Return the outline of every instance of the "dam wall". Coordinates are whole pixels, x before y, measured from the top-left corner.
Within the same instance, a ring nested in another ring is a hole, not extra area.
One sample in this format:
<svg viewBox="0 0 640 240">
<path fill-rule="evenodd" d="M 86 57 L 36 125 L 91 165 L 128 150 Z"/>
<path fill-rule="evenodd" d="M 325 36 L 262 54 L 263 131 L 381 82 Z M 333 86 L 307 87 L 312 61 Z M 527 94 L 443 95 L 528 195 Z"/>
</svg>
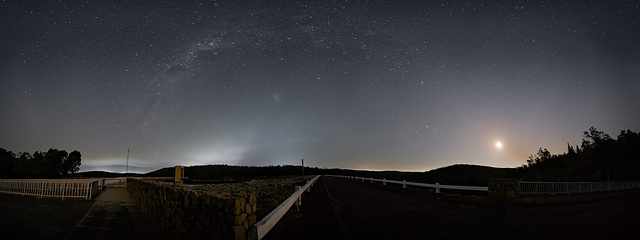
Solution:
<svg viewBox="0 0 640 240">
<path fill-rule="evenodd" d="M 199 190 L 186 187 L 177 187 L 152 181 L 129 178 L 126 187 L 128 191 L 138 203 L 142 211 L 148 216 L 173 239 L 248 239 L 254 225 L 257 221 L 257 198 L 255 193 L 250 191 L 242 192 L 220 192 Z"/>
</svg>

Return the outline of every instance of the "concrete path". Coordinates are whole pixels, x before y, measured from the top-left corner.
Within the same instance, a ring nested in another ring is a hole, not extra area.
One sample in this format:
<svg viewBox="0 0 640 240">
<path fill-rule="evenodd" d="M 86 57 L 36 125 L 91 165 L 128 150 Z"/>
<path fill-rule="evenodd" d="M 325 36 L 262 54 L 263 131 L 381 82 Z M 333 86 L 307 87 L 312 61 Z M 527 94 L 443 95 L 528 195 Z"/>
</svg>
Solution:
<svg viewBox="0 0 640 240">
<path fill-rule="evenodd" d="M 0 231 L 4 237 L 0 238 L 5 239 L 63 239 L 73 230 L 75 226 L 87 213 L 94 203 L 94 201 L 82 199 L 81 200 L 73 199 L 49 198 L 41 198 L 33 196 L 25 196 L 10 194 L 0 193 Z"/>
<path fill-rule="evenodd" d="M 121 240 L 130 239 L 167 239 L 167 235 L 162 235 L 155 225 L 153 225 L 151 220 L 142 213 L 136 203 L 124 188 L 109 188 L 97 197 L 93 206 L 71 233 L 67 239 L 117 239 Z"/>
</svg>

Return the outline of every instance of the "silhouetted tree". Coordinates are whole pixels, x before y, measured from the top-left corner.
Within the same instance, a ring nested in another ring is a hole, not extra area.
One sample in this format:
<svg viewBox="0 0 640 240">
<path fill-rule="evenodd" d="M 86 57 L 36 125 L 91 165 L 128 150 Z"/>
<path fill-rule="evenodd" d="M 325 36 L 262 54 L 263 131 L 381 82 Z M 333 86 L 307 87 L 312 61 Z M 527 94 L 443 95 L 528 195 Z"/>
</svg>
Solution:
<svg viewBox="0 0 640 240">
<path fill-rule="evenodd" d="M 13 173 L 12 172 L 15 168 L 16 161 L 14 152 L 8 151 L 2 148 L 0 148 L 0 178 L 5 178 L 12 177 Z"/>
<path fill-rule="evenodd" d="M 43 169 L 44 171 L 44 177 L 54 177 L 64 175 L 63 164 L 67 157 L 68 157 L 68 153 L 66 151 L 62 150 L 53 149 L 49 149 L 45 155 L 45 161 L 44 166 L 47 168 Z"/>
<path fill-rule="evenodd" d="M 0 148 L 0 178 L 48 178 L 73 175 L 79 171 L 79 167 L 81 163 L 81 156 L 80 152 L 76 150 L 69 154 L 64 150 L 50 149 L 45 153 L 36 151 L 32 154 L 26 152 L 20 153 L 18 158 L 13 152 Z"/>
<path fill-rule="evenodd" d="M 589 131 L 585 131 L 583 132 L 584 138 L 582 142 L 582 146 L 583 148 L 594 147 L 599 144 L 603 144 L 605 142 L 610 141 L 612 140 L 610 136 L 602 131 L 599 131 L 594 127 L 593 126 L 589 128 Z"/>
<path fill-rule="evenodd" d="M 33 158 L 31 154 L 27 152 L 22 152 L 17 160 L 16 165 L 15 178 L 26 178 L 25 173 L 31 164 L 31 161 L 33 161 Z"/>
<path fill-rule="evenodd" d="M 572 146 L 568 143 L 567 144 L 567 154 L 572 155 L 576 153 L 576 152 Z"/>
<path fill-rule="evenodd" d="M 552 156 L 550 152 L 545 148 L 539 148 L 538 153 L 535 155 L 530 155 L 527 160 L 527 163 L 530 165 L 536 164 L 540 164 L 550 159 L 551 159 Z"/>
<path fill-rule="evenodd" d="M 640 159 L 636 156 L 640 156 L 640 134 L 634 132 L 630 130 L 623 131 L 618 135 L 617 139 L 613 139 L 607 134 L 602 131 L 598 131 L 595 127 L 590 127 L 588 131 L 583 132 L 584 136 L 581 147 L 578 146 L 574 149 L 571 145 L 567 144 L 567 154 L 552 155 L 545 149 L 540 148 L 537 154 L 529 156 L 526 168 L 521 168 L 520 172 L 522 177 L 535 180 L 588 181 L 617 180 L 640 180 Z"/>
<path fill-rule="evenodd" d="M 71 152 L 63 163 L 63 175 L 72 175 L 72 176 L 79 171 L 79 167 L 81 164 L 81 155 L 79 151 L 75 150 Z"/>
</svg>

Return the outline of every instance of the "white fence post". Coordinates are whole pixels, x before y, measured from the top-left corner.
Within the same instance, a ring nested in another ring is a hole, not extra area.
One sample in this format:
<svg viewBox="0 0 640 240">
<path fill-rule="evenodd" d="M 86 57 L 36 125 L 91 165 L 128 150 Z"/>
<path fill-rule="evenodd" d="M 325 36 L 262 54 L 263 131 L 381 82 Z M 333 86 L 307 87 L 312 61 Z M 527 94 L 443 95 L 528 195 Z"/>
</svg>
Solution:
<svg viewBox="0 0 640 240">
<path fill-rule="evenodd" d="M 403 188 L 407 189 L 405 188 L 407 188 L 406 185 L 406 180 L 403 180 Z"/>
<path fill-rule="evenodd" d="M 440 193 L 440 191 L 439 182 L 437 182 L 435 183 L 436 187 L 436 193 Z"/>
<path fill-rule="evenodd" d="M 386 186 L 386 178 L 383 178 L 383 185 Z"/>
<path fill-rule="evenodd" d="M 302 192 L 298 192 L 301 188 L 310 187 L 311 185 L 309 184 L 302 187 L 296 185 L 296 191 L 288 198 L 275 209 L 268 214 L 264 218 L 253 225 L 253 229 L 249 236 L 249 239 L 262 239 L 276 224 L 287 212 L 292 206 L 294 203 L 298 206 L 297 202 L 301 200 L 300 199 Z M 320 176 L 317 176 L 311 180 L 312 185 L 313 184 Z"/>
<path fill-rule="evenodd" d="M 298 207 L 301 206 L 301 195 L 297 198 L 296 202 L 296 206 Z M 295 186 L 295 191 L 297 192 L 301 187 L 302 186 Z"/>
<path fill-rule="evenodd" d="M 373 177 L 370 178 L 370 183 L 373 183 Z"/>
<path fill-rule="evenodd" d="M 579 186 L 579 193 L 583 194 L 582 193 L 582 184 L 577 185 Z"/>
</svg>

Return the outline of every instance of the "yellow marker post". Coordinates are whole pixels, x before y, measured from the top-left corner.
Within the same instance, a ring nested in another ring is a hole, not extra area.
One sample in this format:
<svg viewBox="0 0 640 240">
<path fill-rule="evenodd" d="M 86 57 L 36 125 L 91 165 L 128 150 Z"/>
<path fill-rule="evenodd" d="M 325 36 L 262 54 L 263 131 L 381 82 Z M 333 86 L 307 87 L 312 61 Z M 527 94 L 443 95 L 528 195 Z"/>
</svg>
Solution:
<svg viewBox="0 0 640 240">
<path fill-rule="evenodd" d="M 184 178 L 184 167 L 180 166 L 175 166 L 174 182 L 174 186 L 179 186 L 181 187 L 183 183 L 182 179 Z"/>
</svg>

